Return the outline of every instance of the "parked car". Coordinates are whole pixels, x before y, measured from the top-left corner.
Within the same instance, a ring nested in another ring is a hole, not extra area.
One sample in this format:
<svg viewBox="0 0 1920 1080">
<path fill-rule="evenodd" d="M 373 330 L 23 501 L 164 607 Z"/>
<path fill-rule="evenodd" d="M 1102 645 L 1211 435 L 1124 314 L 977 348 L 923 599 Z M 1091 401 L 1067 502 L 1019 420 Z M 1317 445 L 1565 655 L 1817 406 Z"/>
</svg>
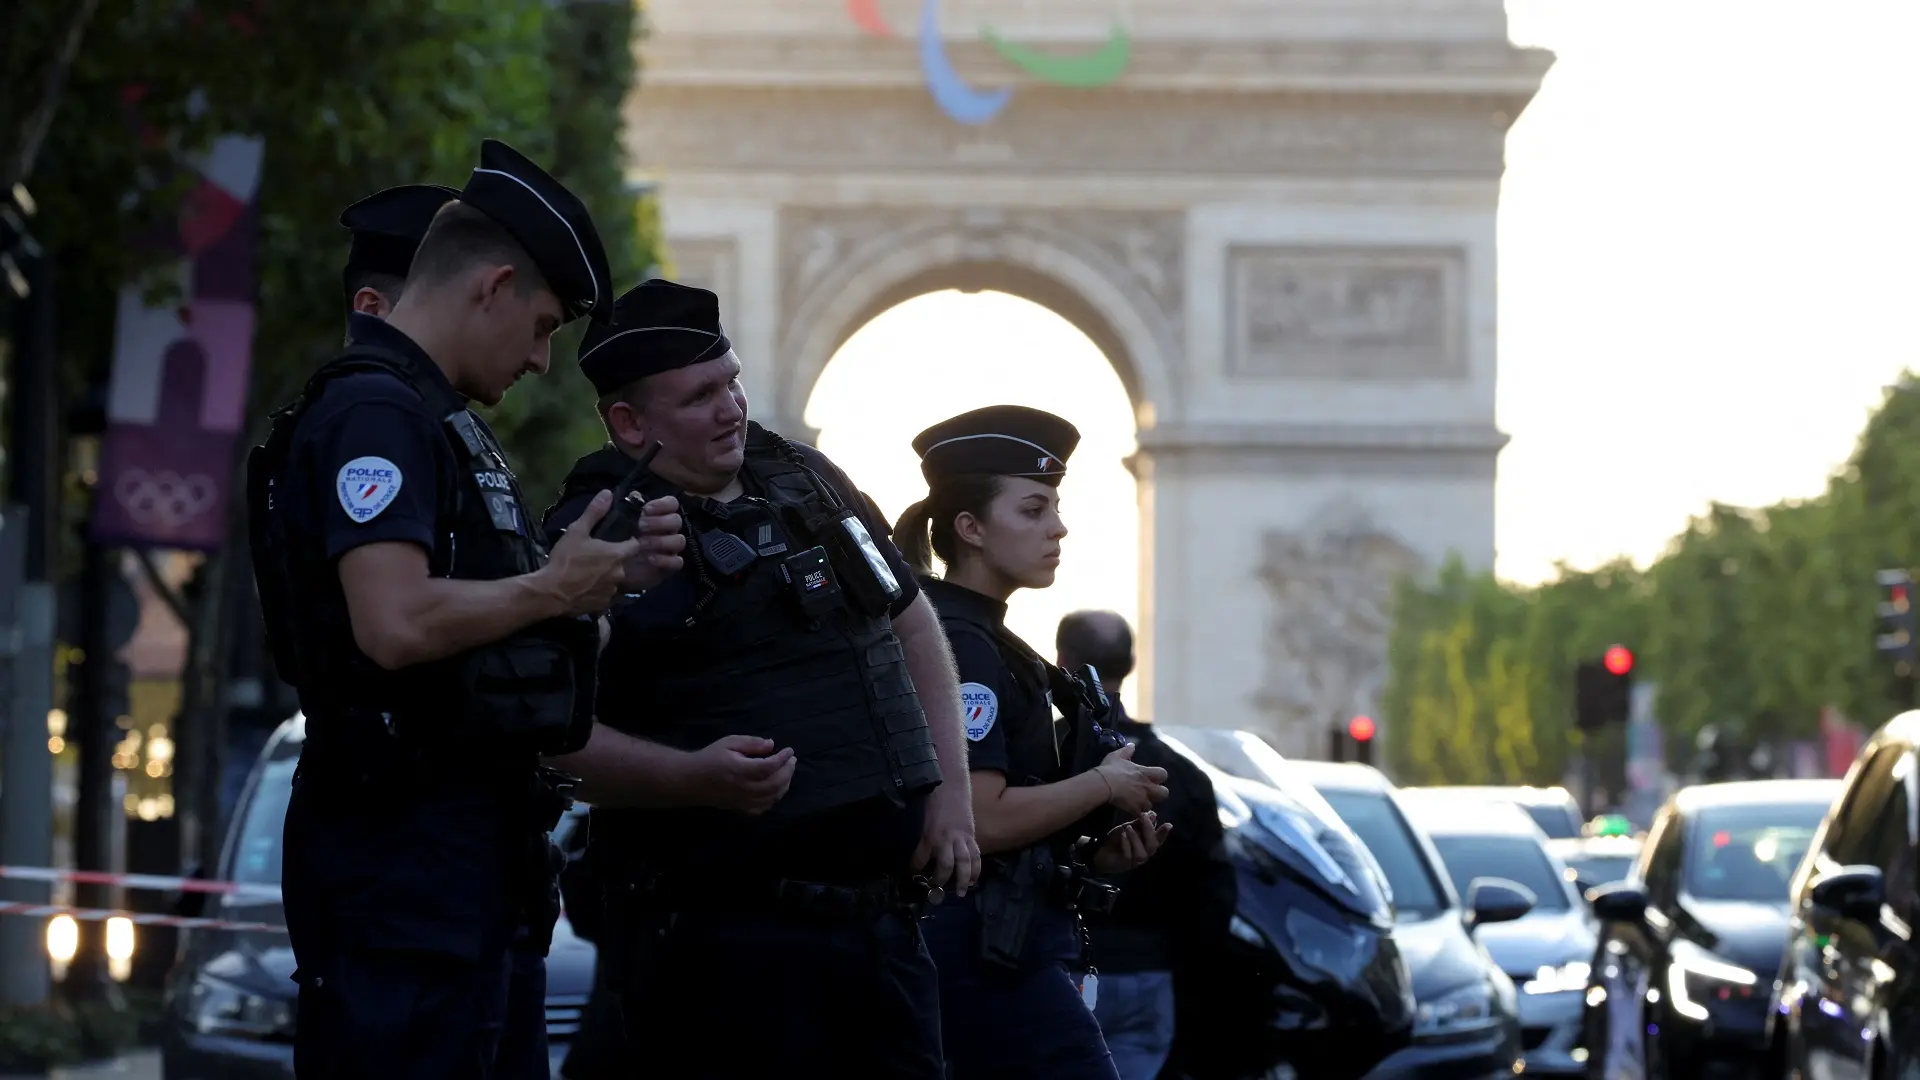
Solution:
<svg viewBox="0 0 1920 1080">
<path fill-rule="evenodd" d="M 1627 881 L 1594 890 L 1589 899 L 1602 925 L 1583 1022 L 1591 1075 L 1696 1078 L 1770 1076 L 1777 1074 L 1779 1047 L 1769 1042 L 1768 1011 L 1787 938 L 1789 886 L 1842 784 L 1829 780 L 1773 780 L 1709 784 L 1682 789 L 1657 813 L 1640 860 Z"/>
<path fill-rule="evenodd" d="M 1772 1021 L 1783 1033 L 1785 1062 L 1790 1074 L 1827 1080 L 1874 1080 L 1920 1075 L 1920 990 L 1914 981 L 1920 962 L 1912 930 L 1920 919 L 1919 838 L 1914 814 L 1920 803 L 1915 759 L 1920 750 L 1920 712 L 1908 712 L 1892 720 L 1863 748 L 1792 884 L 1787 948 L 1778 983 L 1779 1008 Z"/>
<path fill-rule="evenodd" d="M 1236 870 L 1236 911 L 1225 931 L 1183 958 L 1176 973 L 1176 1043 L 1165 1076 L 1207 1080 L 1237 1080 L 1291 1068 L 1299 1075 L 1354 1080 L 1411 1039 L 1416 1005 L 1411 977 L 1399 949 L 1385 879 L 1357 837 L 1309 786 L 1287 791 L 1226 776 L 1179 739 L 1162 734 L 1167 746 L 1196 762 L 1213 783 L 1227 850 Z"/>
<path fill-rule="evenodd" d="M 1531 817 L 1514 805 L 1496 802 L 1448 806 L 1454 800 L 1446 798 L 1415 816 L 1437 851 L 1457 893 L 1470 893 L 1475 881 L 1501 877 L 1523 886 L 1536 900 L 1524 918 L 1483 928 L 1478 937 L 1488 953 L 1516 984 L 1526 1075 L 1583 1075 L 1586 1057 L 1580 1044 L 1582 1008 L 1596 942 L 1596 923 L 1585 901 L 1546 846 L 1550 843 Z M 1418 808 L 1433 801 L 1408 793 L 1407 805 Z"/>
<path fill-rule="evenodd" d="M 285 932 L 200 930 L 182 932 L 177 960 L 169 975 L 160 1045 L 163 1080 L 290 1080 L 293 1076 L 292 1058 L 297 988 L 291 979 L 295 964 Z M 304 717 L 298 715 L 280 725 L 259 755 L 234 814 L 214 876 L 220 880 L 278 887 L 281 878 L 283 824 L 304 733 Z M 557 927 L 548 960 L 546 1016 L 554 1073 L 580 1023 L 593 978 L 594 948 L 575 937 L 563 915 Z M 234 921 L 281 925 L 284 920 L 279 900 L 231 895 L 214 898 L 198 914 Z M 571 814 L 559 828 L 571 828 L 575 819 Z"/>
<path fill-rule="evenodd" d="M 1561 840 L 1577 838 L 1582 835 L 1583 820 L 1578 803 L 1564 787 L 1450 785 L 1409 788 L 1403 790 L 1413 793 L 1431 793 L 1484 801 L 1509 803 L 1528 813 L 1548 839 Z"/>
<path fill-rule="evenodd" d="M 1595 888 L 1626 880 L 1642 849 L 1641 839 L 1630 836 L 1586 836 L 1578 838 L 1548 841 L 1547 850 L 1563 864 L 1567 878 L 1582 896 Z"/>
<path fill-rule="evenodd" d="M 1479 941 L 1481 932 L 1493 924 L 1520 920 L 1531 910 L 1535 899 L 1509 880 L 1484 878 L 1474 882 L 1463 900 L 1429 838 L 1414 827 L 1396 789 L 1380 772 L 1368 766 L 1287 760 L 1288 770 L 1314 787 L 1367 846 L 1391 888 L 1396 917 L 1393 935 L 1407 961 L 1418 1006 L 1412 1043 L 1379 1064 L 1369 1076 L 1381 1080 L 1435 1076 L 1487 1076 L 1517 1072 L 1523 1067 L 1516 986 Z"/>
</svg>

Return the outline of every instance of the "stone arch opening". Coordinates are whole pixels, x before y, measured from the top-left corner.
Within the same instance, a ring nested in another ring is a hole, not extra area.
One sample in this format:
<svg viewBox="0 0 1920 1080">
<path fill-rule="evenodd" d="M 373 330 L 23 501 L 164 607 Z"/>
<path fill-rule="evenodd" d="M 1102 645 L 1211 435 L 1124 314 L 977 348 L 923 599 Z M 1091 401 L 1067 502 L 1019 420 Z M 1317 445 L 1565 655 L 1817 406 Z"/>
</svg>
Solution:
<svg viewBox="0 0 1920 1080">
<path fill-rule="evenodd" d="M 788 415 L 799 416 L 830 359 L 860 329 L 882 313 L 913 297 L 946 289 L 1005 292 L 1047 308 L 1077 328 L 1100 349 L 1126 387 L 1137 429 L 1151 429 L 1158 413 L 1175 411 L 1174 357 L 1178 356 L 1178 239 L 1164 229 L 1101 220 L 1081 229 L 1062 225 L 1058 214 L 1015 222 L 998 215 L 954 221 L 945 213 L 932 213 L 875 230 L 869 224 L 839 219 L 789 223 L 783 231 L 784 296 L 790 298 L 778 355 L 782 357 L 781 403 Z"/>
<path fill-rule="evenodd" d="M 1017 592 L 1009 605 L 1009 626 L 1037 649 L 1050 654 L 1057 620 L 1077 608 L 1112 609 L 1126 617 L 1140 636 L 1141 498 L 1127 461 L 1136 444 L 1131 392 L 1103 348 L 1063 314 L 1025 297 L 985 288 L 966 292 L 944 289 L 909 295 L 854 330 L 826 367 L 805 406 L 804 419 L 822 450 L 858 481 L 891 521 L 926 493 L 910 444 L 914 433 L 951 415 L 990 404 L 1019 403 L 1059 413 L 1077 425 L 1082 437 L 1061 492 L 1066 523 L 1065 558 L 1052 588 Z M 1122 698 L 1137 706 L 1137 679 L 1127 680 Z"/>
</svg>

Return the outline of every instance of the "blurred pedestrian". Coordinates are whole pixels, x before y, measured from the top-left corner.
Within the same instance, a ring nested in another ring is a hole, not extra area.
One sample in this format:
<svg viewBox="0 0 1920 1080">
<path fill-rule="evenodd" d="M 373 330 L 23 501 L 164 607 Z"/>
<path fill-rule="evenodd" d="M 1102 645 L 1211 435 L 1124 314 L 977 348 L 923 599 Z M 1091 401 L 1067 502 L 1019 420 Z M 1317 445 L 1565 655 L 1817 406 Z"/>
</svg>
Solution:
<svg viewBox="0 0 1920 1080">
<path fill-rule="evenodd" d="M 1084 664 L 1096 670 L 1114 704 L 1110 724 L 1134 745 L 1134 762 L 1166 770 L 1170 795 L 1155 811 L 1173 829 L 1154 859 L 1119 879 L 1120 893 L 1110 916 L 1091 927 L 1091 951 L 1101 977 L 1095 1013 L 1122 1080 L 1155 1080 L 1168 1059 L 1176 1034 L 1176 972 L 1191 969 L 1195 943 L 1204 945 L 1227 934 L 1236 898 L 1235 870 L 1227 854 L 1213 784 L 1200 767 L 1161 740 L 1148 722 L 1130 718 L 1120 700 L 1121 688 L 1134 669 L 1134 634 L 1124 618 L 1110 611 L 1075 611 L 1061 619 L 1055 636 L 1058 665 L 1071 671 Z"/>
</svg>

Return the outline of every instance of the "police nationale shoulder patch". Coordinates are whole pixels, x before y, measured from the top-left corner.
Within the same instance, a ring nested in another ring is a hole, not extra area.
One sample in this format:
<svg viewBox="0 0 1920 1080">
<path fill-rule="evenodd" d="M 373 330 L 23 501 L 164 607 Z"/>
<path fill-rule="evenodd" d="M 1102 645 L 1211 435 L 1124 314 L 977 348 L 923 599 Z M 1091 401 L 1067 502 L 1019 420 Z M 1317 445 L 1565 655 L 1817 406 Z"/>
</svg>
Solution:
<svg viewBox="0 0 1920 1080">
<path fill-rule="evenodd" d="M 991 730 L 997 718 L 998 710 L 997 694 L 984 684 L 969 682 L 961 685 L 960 689 L 963 707 L 963 718 L 968 739 L 975 742 L 982 741 Z"/>
<path fill-rule="evenodd" d="M 364 523 L 373 519 L 392 503 L 403 483 L 403 473 L 390 461 L 382 457 L 368 456 L 351 460 L 338 471 L 336 485 L 339 501 L 350 518 L 357 523 Z"/>
</svg>

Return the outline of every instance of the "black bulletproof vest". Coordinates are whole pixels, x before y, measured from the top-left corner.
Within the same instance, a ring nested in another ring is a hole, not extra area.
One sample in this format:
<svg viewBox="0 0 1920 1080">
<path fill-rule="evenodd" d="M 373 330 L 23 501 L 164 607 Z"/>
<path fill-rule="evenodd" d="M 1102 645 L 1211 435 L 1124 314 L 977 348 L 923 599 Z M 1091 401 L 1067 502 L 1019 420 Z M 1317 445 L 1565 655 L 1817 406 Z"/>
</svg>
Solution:
<svg viewBox="0 0 1920 1080">
<path fill-rule="evenodd" d="M 348 647 L 352 640 L 343 593 L 334 570 L 313 538 L 290 535 L 279 492 L 296 425 L 337 378 L 372 371 L 398 378 L 420 396 L 428 412 L 439 417 L 460 468 L 460 484 L 440 494 L 430 568 L 435 576 L 473 580 L 494 580 L 537 570 L 547 558 L 544 534 L 525 510 L 517 482 L 491 429 L 440 381 L 417 368 L 418 360 L 396 351 L 355 343 L 317 370 L 296 400 L 274 413 L 270 437 L 249 454 L 248 502 L 255 575 L 274 661 L 281 677 L 296 687 L 309 721 L 309 742 L 326 743 L 330 719 L 346 712 L 391 714 L 394 733 L 429 739 L 472 715 L 473 653 L 397 672 L 384 671 Z M 497 665 L 527 668 L 525 648 L 510 641 Z M 547 741 L 528 735 L 528 746 Z M 591 678 L 591 652 L 583 661 Z"/>
<path fill-rule="evenodd" d="M 935 786 L 941 778 L 934 747 L 899 641 L 886 614 L 864 617 L 845 602 L 813 615 L 803 610 L 783 570 L 789 559 L 818 543 L 798 523 L 831 513 L 834 499 L 786 442 L 750 424 L 743 478 L 755 494 L 725 505 L 669 489 L 656 477 L 641 487 L 649 499 L 671 494 L 680 499 L 688 533 L 688 562 L 701 591 L 693 613 L 677 626 L 656 632 L 616 628 L 602 659 L 601 720 L 670 745 L 694 751 L 730 734 L 758 735 L 795 750 L 798 765 L 789 791 L 760 821 L 771 827 L 877 797 L 897 802 Z M 582 461 L 567 479 L 563 500 L 612 487 L 632 464 L 611 447 Z M 729 575 L 727 567 L 748 553 L 752 562 Z"/>
</svg>

